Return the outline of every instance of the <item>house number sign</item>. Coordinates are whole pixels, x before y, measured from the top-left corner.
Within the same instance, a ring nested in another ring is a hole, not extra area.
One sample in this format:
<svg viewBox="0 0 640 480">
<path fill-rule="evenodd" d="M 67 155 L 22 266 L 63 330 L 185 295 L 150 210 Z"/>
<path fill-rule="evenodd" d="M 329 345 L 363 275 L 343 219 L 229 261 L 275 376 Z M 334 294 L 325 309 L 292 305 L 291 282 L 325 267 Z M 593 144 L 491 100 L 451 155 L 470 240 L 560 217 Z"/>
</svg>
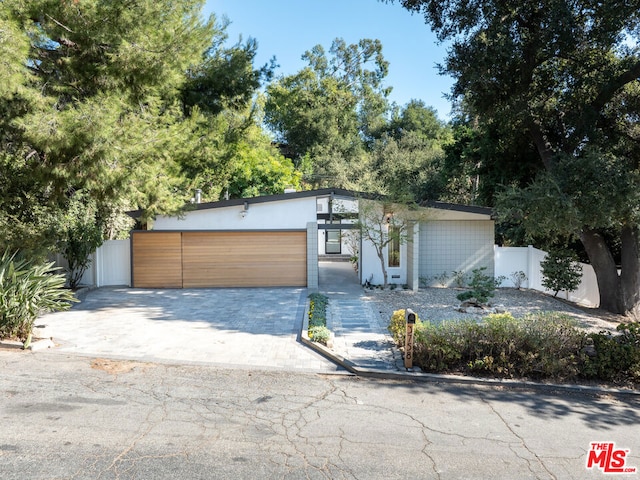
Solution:
<svg viewBox="0 0 640 480">
<path fill-rule="evenodd" d="M 405 341 L 404 358 L 404 362 L 405 368 L 413 368 L 413 359 L 414 331 L 416 319 L 416 314 L 410 309 L 405 309 L 406 328 Z"/>
</svg>

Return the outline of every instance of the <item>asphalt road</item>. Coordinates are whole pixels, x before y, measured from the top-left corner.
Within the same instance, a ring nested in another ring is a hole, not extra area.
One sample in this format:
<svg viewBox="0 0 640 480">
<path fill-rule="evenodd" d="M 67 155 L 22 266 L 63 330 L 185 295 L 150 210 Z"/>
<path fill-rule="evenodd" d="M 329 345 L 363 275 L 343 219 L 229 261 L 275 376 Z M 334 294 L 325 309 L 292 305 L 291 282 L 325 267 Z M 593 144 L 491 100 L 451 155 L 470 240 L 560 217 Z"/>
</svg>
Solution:
<svg viewBox="0 0 640 480">
<path fill-rule="evenodd" d="M 133 362 L 55 354 L 0 350 L 0 477 L 4 479 L 218 479 L 261 478 L 362 479 L 439 478 L 519 479 L 530 478 L 583 479 L 605 477 L 599 469 L 586 470 L 586 461 L 590 442 L 615 442 L 616 447 L 627 449 L 626 465 L 640 467 L 640 399 L 604 397 L 549 391 L 366 379 L 351 376 Z M 637 478 L 637 473 L 623 478 Z"/>
</svg>

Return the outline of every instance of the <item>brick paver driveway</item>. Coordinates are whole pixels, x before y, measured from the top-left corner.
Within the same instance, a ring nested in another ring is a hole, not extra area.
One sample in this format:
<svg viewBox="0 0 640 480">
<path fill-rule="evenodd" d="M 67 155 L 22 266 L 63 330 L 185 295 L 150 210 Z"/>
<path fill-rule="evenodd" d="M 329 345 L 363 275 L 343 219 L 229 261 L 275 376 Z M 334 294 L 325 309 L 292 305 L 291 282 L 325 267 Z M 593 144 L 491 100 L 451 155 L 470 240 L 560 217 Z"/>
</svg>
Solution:
<svg viewBox="0 0 640 480">
<path fill-rule="evenodd" d="M 58 352 L 153 361 L 213 363 L 229 366 L 266 368 L 323 372 L 336 371 L 337 367 L 296 341 L 300 331 L 307 289 L 296 288 L 196 289 L 137 289 L 108 287 L 91 291 L 82 302 L 67 312 L 60 312 L 42 316 L 36 324 L 46 326 L 37 330 L 41 337 L 53 337 Z"/>
</svg>

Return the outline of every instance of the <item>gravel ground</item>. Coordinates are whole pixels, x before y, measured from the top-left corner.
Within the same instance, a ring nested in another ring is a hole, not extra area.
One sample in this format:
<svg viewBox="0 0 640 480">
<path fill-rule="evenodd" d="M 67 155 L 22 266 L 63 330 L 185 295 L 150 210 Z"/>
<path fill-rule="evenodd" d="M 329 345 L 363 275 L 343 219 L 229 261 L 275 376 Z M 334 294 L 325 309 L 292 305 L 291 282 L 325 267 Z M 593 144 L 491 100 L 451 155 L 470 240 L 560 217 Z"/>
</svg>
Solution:
<svg viewBox="0 0 640 480">
<path fill-rule="evenodd" d="M 419 319 L 439 322 L 444 320 L 473 319 L 479 320 L 490 312 L 470 313 L 462 313 L 458 311 L 461 302 L 455 296 L 465 290 L 450 288 L 422 288 L 416 292 L 408 290 L 372 290 L 367 292 L 368 297 L 376 303 L 383 320 L 391 318 L 394 310 L 409 308 L 418 313 Z M 583 307 L 544 294 L 533 290 L 518 290 L 510 288 L 501 288 L 496 290 L 496 295 L 491 301 L 492 306 L 502 306 L 517 319 L 531 312 L 548 311 L 563 312 L 575 319 L 578 325 L 590 331 L 599 331 L 604 330 L 615 331 L 616 326 L 620 323 L 631 319 L 620 315 L 615 315 L 598 309 Z"/>
</svg>

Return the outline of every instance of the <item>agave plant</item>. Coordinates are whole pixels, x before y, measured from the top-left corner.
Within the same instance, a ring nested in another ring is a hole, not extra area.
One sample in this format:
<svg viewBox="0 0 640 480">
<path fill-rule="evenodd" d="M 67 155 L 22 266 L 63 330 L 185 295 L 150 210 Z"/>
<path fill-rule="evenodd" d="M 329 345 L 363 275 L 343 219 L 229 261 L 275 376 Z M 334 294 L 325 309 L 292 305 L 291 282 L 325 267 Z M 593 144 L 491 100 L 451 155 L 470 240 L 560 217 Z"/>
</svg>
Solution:
<svg viewBox="0 0 640 480">
<path fill-rule="evenodd" d="M 54 267 L 54 263 L 38 263 L 25 259 L 19 258 L 16 253 L 12 254 L 6 251 L 0 259 L 0 338 L 15 337 L 22 341 L 26 349 L 30 344 L 34 322 L 40 314 L 52 311 L 59 311 L 69 309 L 72 303 L 77 301 L 70 290 L 64 288 L 65 284 L 65 275 L 54 273 L 59 269 Z"/>
</svg>

